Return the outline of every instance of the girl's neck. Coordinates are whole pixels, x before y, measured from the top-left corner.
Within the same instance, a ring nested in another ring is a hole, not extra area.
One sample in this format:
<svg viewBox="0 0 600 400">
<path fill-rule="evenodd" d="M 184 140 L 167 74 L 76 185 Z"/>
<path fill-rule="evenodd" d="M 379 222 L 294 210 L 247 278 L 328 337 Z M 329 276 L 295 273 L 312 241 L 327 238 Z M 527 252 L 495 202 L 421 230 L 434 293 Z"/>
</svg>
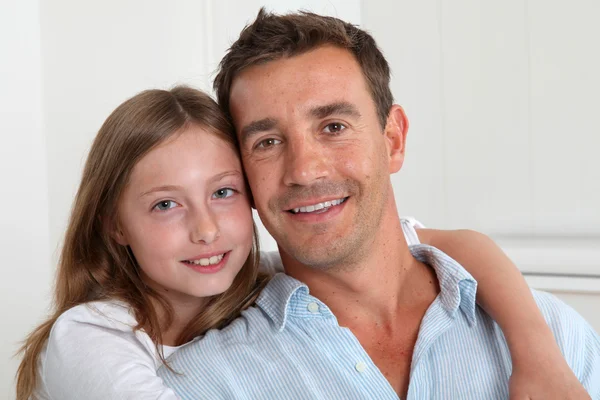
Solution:
<svg viewBox="0 0 600 400">
<path fill-rule="evenodd" d="M 175 346 L 179 345 L 178 340 L 186 327 L 201 311 L 206 305 L 208 298 L 203 298 L 193 297 L 186 295 L 180 295 L 163 289 L 160 293 L 172 307 L 173 312 L 170 326 L 161 332 L 161 337 L 162 345 L 171 346 Z M 154 306 L 158 313 L 159 320 L 162 326 L 167 319 L 167 316 L 162 308 L 154 301 Z"/>
<path fill-rule="evenodd" d="M 168 329 L 164 330 L 162 333 L 162 345 L 171 346 L 179 345 L 178 340 L 183 331 L 189 323 L 200 311 L 203 305 L 193 307 L 181 307 L 173 306 L 173 317 L 172 322 Z M 164 317 L 160 319 L 164 321 Z"/>
</svg>

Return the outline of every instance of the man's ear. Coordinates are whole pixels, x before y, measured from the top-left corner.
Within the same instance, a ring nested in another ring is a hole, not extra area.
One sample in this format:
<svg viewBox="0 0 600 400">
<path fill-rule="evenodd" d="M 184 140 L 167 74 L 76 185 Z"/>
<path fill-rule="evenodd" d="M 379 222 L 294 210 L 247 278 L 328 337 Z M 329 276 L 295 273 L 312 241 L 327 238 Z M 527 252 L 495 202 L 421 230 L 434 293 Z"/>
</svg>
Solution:
<svg viewBox="0 0 600 400">
<path fill-rule="evenodd" d="M 392 173 L 398 172 L 401 168 L 403 164 L 405 155 L 405 147 L 409 124 L 408 120 L 402 107 L 398 105 L 392 105 L 389 112 L 384 133 L 386 141 L 386 146 L 389 158 L 389 172 Z"/>
</svg>

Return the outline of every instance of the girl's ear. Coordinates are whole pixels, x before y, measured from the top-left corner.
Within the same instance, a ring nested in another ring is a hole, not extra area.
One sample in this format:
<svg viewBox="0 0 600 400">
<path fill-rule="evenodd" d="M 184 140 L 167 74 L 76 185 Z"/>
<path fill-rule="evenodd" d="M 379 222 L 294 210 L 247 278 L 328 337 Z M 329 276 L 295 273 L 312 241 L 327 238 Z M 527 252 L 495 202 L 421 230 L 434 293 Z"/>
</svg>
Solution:
<svg viewBox="0 0 600 400">
<path fill-rule="evenodd" d="M 123 246 L 127 246 L 128 242 L 126 237 L 118 222 L 114 222 L 107 218 L 103 217 L 99 217 L 102 221 L 102 223 L 106 225 L 111 236 L 117 243 Z"/>
<path fill-rule="evenodd" d="M 118 228 L 112 231 L 113 232 L 112 235 L 116 242 L 119 244 L 123 246 L 127 246 L 128 244 L 128 242 L 124 234 L 120 228 Z"/>
</svg>

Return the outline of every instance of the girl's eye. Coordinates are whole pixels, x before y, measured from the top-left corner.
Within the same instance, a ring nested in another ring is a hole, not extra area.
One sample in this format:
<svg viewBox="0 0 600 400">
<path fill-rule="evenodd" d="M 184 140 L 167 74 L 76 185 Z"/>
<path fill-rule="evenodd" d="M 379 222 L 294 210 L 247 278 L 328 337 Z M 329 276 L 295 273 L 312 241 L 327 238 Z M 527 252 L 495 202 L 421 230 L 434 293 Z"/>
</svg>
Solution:
<svg viewBox="0 0 600 400">
<path fill-rule="evenodd" d="M 230 197 L 231 196 L 234 194 L 234 190 L 230 188 L 222 188 L 213 193 L 213 198 L 221 199 Z"/>
<path fill-rule="evenodd" d="M 259 142 L 256 146 L 258 148 L 266 148 L 274 146 L 280 144 L 281 142 L 280 140 L 273 138 L 268 138 Z"/>
<path fill-rule="evenodd" d="M 177 207 L 178 204 L 175 202 L 171 200 L 163 200 L 165 201 L 161 201 L 154 206 L 154 210 L 155 209 L 159 211 L 165 211 L 169 209 Z"/>
<path fill-rule="evenodd" d="M 333 123 L 331 123 L 325 126 L 324 131 L 327 133 L 338 133 L 346 129 L 346 126 L 341 123 L 335 122 Z"/>
</svg>

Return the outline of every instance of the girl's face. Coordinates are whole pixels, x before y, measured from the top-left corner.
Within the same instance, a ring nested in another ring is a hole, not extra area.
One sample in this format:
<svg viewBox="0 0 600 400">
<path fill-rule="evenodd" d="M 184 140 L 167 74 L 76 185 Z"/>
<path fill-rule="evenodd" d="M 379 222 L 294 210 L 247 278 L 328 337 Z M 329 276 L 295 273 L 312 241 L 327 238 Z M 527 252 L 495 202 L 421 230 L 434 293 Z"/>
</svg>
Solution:
<svg viewBox="0 0 600 400">
<path fill-rule="evenodd" d="M 130 246 L 147 283 L 164 295 L 175 305 L 194 302 L 199 298 L 219 294 L 228 289 L 246 260 L 252 246 L 253 230 L 251 210 L 246 192 L 241 164 L 233 146 L 204 129 L 196 126 L 192 126 L 151 151 L 136 164 L 119 203 L 117 241 L 121 244 Z"/>
</svg>

